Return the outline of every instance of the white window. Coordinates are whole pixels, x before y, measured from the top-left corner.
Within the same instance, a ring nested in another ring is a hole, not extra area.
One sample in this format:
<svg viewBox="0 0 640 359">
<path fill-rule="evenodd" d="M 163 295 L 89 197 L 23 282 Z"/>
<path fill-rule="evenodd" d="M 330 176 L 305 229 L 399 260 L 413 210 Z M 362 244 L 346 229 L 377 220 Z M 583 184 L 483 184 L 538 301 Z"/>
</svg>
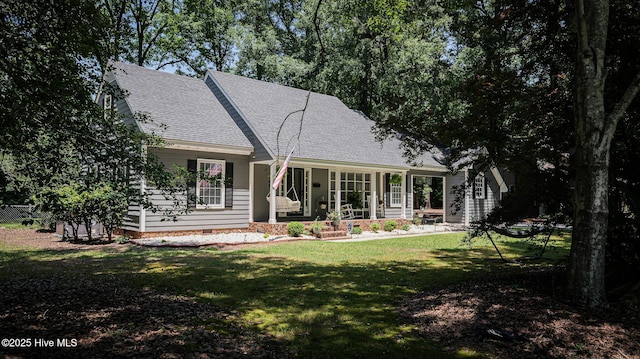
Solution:
<svg viewBox="0 0 640 359">
<path fill-rule="evenodd" d="M 403 175 L 400 173 L 392 173 L 388 175 L 387 179 L 389 187 L 389 202 L 388 207 L 402 207 L 402 202 L 403 198 L 402 187 Z"/>
<path fill-rule="evenodd" d="M 224 208 L 225 204 L 225 189 L 224 185 L 225 171 L 225 161 L 221 160 L 198 159 L 197 162 L 198 176 L 198 180 L 196 184 L 196 208 L 204 209 L 215 208 Z"/>
<path fill-rule="evenodd" d="M 401 184 L 395 183 L 390 183 L 390 207 L 401 207 L 402 203 L 402 189 Z"/>
<path fill-rule="evenodd" d="M 475 200 L 476 199 L 485 199 L 486 197 L 485 179 L 484 174 L 480 173 L 476 177 L 474 181 L 474 186 L 473 191 Z"/>
<path fill-rule="evenodd" d="M 340 191 L 341 205 L 349 203 L 354 204 L 354 208 L 362 208 L 366 207 L 365 200 L 371 193 L 371 173 L 351 172 L 341 172 L 339 177 L 340 185 Z M 330 172 L 330 189 L 331 193 L 329 207 L 334 208 L 335 204 L 336 182 L 336 173 L 333 171 Z"/>
</svg>

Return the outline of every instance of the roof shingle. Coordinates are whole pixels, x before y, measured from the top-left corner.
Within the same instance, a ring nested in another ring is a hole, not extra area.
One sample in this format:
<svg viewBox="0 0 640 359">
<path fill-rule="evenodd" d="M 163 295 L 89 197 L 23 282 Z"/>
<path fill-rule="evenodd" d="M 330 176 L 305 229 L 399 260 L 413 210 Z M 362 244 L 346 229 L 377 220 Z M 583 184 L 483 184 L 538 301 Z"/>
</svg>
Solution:
<svg viewBox="0 0 640 359">
<path fill-rule="evenodd" d="M 146 114 L 152 122 L 144 122 L 140 123 L 142 130 L 148 133 L 154 132 L 165 139 L 186 141 L 218 145 L 253 148 L 251 144 L 202 80 L 149 69 L 116 61 L 114 65 L 114 73 L 118 86 L 129 92 L 126 99 L 134 113 Z"/>
<path fill-rule="evenodd" d="M 399 139 L 391 138 L 382 142 L 377 141 L 372 130 L 374 123 L 361 113 L 350 109 L 336 97 L 252 79 L 211 70 L 210 74 L 217 81 L 272 152 L 283 157 L 295 145 L 294 158 L 322 160 L 363 164 L 408 167 L 407 160 L 403 157 Z M 430 153 L 420 157 L 423 165 L 430 166 L 444 167 L 434 159 Z M 308 96 L 309 100 L 303 117 L 302 113 Z"/>
</svg>

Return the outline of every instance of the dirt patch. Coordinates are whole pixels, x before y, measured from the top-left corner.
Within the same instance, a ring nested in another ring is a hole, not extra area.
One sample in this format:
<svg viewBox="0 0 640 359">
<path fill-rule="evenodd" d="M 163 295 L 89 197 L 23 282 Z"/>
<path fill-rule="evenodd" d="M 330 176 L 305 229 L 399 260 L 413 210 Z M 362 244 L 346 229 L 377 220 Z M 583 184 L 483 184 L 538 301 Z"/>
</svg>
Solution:
<svg viewBox="0 0 640 359">
<path fill-rule="evenodd" d="M 416 325 L 423 336 L 442 345 L 445 350 L 452 352 L 465 348 L 491 354 L 497 358 L 640 358 L 640 319 L 636 312 L 612 306 L 606 309 L 590 310 L 575 307 L 561 300 L 554 290 L 560 276 L 558 271 L 545 270 L 541 272 L 529 273 L 496 278 L 486 278 L 464 284 L 422 293 L 407 299 L 400 310 L 402 316 Z"/>
</svg>

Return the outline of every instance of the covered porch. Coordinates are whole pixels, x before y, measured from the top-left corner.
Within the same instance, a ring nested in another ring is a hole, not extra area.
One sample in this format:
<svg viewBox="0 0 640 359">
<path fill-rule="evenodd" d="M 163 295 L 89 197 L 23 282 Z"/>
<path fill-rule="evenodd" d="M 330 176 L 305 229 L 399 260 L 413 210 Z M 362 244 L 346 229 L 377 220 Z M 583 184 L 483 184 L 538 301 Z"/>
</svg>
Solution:
<svg viewBox="0 0 640 359">
<path fill-rule="evenodd" d="M 272 224 L 284 221 L 312 221 L 318 218 L 323 221 L 329 211 L 340 211 L 345 219 L 412 218 L 411 212 L 407 210 L 406 184 L 407 170 L 402 168 L 374 168 L 367 166 L 327 164 L 292 160 L 289 164 L 286 175 L 277 189 L 273 189 L 272 184 L 277 171 L 276 163 L 252 163 L 250 167 L 253 188 L 251 190 L 251 222 L 267 222 Z M 296 204 L 287 208 L 278 205 L 269 198 L 285 197 Z M 397 183 L 388 183 L 392 175 L 398 179 Z"/>
<path fill-rule="evenodd" d="M 250 164 L 250 222 L 275 224 L 283 222 L 325 220 L 328 212 L 337 211 L 341 213 L 343 219 L 356 221 L 361 220 L 375 221 L 381 219 L 411 220 L 417 215 L 414 209 L 420 209 L 413 198 L 417 199 L 415 187 L 416 178 L 427 178 L 427 176 L 437 176 L 438 180 L 430 180 L 429 183 L 439 187 L 431 197 L 430 209 L 434 211 L 438 210 L 443 222 L 445 215 L 443 209 L 445 186 L 444 173 L 422 169 L 418 170 L 401 167 L 373 167 L 369 165 L 338 164 L 296 160 L 292 160 L 288 166 L 286 175 L 277 189 L 273 189 L 272 184 L 278 168 L 276 163 L 256 162 Z"/>
</svg>

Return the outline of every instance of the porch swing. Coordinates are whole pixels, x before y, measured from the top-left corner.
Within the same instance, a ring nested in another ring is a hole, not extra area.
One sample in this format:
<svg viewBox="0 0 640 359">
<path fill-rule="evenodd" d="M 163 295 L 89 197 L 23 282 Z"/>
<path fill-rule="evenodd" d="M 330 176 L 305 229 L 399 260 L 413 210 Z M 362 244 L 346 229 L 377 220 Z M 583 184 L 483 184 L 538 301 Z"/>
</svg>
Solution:
<svg viewBox="0 0 640 359">
<path fill-rule="evenodd" d="M 301 202 L 295 189 L 294 180 L 294 175 L 295 171 L 291 170 L 291 181 L 292 185 L 284 196 L 275 196 L 276 206 L 276 212 L 299 212 L 301 207 Z M 294 200 L 288 197 L 289 193 L 293 191 L 295 198 Z M 266 198 L 268 202 L 272 202 L 269 194 Z"/>
</svg>

